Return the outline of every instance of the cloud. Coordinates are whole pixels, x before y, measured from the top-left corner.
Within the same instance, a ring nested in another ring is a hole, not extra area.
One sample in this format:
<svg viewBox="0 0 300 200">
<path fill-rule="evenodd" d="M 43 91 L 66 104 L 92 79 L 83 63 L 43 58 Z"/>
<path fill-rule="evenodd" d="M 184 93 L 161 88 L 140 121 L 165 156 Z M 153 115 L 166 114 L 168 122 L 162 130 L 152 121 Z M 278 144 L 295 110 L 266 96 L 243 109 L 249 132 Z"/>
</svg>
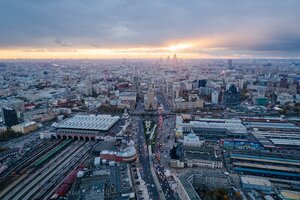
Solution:
<svg viewBox="0 0 300 200">
<path fill-rule="evenodd" d="M 48 1 L 30 0 L 0 0 L 0 48 L 48 49 L 60 47 L 65 49 L 96 48 L 156 47 L 167 46 L 173 43 L 197 39 L 204 40 L 208 38 L 214 38 L 206 48 L 223 48 L 222 52 L 230 51 L 241 52 L 250 51 L 254 54 L 271 54 L 275 52 L 293 56 L 299 50 L 300 20 L 300 14 L 298 10 L 300 6 L 300 0 L 259 0 L 243 1 L 237 0 L 217 1 L 191 0 L 187 3 L 180 0 L 157 0 L 149 1 L 127 0 L 91 0 L 87 1 L 77 0 L 67 0 L 63 1 L 57 0 Z M 203 48 L 201 44 L 199 48 Z"/>
<path fill-rule="evenodd" d="M 57 38 L 54 40 L 54 43 L 63 47 L 70 47 L 73 45 L 68 44 Z"/>
</svg>

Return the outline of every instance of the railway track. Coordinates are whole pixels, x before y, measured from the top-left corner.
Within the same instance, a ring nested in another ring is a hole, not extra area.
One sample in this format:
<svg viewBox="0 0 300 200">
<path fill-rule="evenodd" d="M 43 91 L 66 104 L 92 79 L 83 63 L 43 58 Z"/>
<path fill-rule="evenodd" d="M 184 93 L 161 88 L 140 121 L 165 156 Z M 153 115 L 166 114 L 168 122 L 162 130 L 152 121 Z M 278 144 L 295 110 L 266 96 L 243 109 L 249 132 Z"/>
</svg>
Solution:
<svg viewBox="0 0 300 200">
<path fill-rule="evenodd" d="M 28 156 L 25 160 L 18 164 L 8 171 L 3 175 L 0 177 L 0 181 L 1 181 L 7 177 L 5 176 L 7 176 L 13 172 L 17 172 L 22 171 L 19 169 L 22 169 L 29 163 L 35 159 L 43 153 L 45 152 L 45 150 L 55 145 L 53 144 L 61 141 L 59 141 L 59 140 L 57 141 L 47 141 L 43 143 L 42 143 L 36 147 L 39 150 L 36 152 L 33 153 L 35 154 Z"/>
<path fill-rule="evenodd" d="M 52 141 L 43 143 L 38 146 L 38 151 L 36 151 L 33 155 L 27 156 L 29 157 L 25 159 L 14 167 L 5 173 L 0 179 L 1 186 L 0 190 L 2 190 L 0 193 L 0 197 L 1 197 L 3 192 L 8 192 L 6 191 L 10 190 L 11 185 L 14 185 L 14 182 L 18 181 L 20 174 L 22 178 L 28 169 L 30 164 L 41 156 L 48 151 L 53 148 L 61 142 L 62 141 L 56 140 L 58 141 Z"/>
<path fill-rule="evenodd" d="M 76 165 L 87 152 L 90 148 L 87 143 L 83 143 L 79 145 L 75 143 L 68 148 L 67 152 L 62 152 L 61 156 L 57 156 L 55 160 L 52 160 L 51 164 L 46 167 L 40 172 L 35 174 L 30 180 L 26 181 L 26 183 L 20 186 L 16 192 L 13 192 L 13 195 L 10 196 L 10 198 L 3 198 L 6 199 L 17 199 L 15 200 L 22 199 L 22 200 L 29 199 L 35 199 L 34 196 L 37 196 L 40 191 L 40 189 L 46 185 L 47 184 L 49 184 L 49 182 L 53 177 L 61 175 L 63 177 L 61 173 L 67 169 L 71 168 L 68 166 L 72 166 Z M 36 198 L 39 199 L 41 198 Z"/>
<path fill-rule="evenodd" d="M 54 185 L 53 185 L 47 189 L 39 190 L 39 192 L 37 194 L 33 199 L 51 199 L 52 196 L 55 195 L 55 192 L 58 187 L 64 182 L 65 178 L 61 178 L 61 179 L 56 180 Z M 84 154 L 82 159 L 77 161 L 71 169 L 66 172 L 66 174 L 70 174 L 70 172 L 78 167 L 79 164 L 87 159 L 92 156 L 93 152 L 92 153 L 92 148 L 98 143 L 94 142 L 91 145 L 91 149 L 90 149 Z"/>
<path fill-rule="evenodd" d="M 51 160 L 47 163 L 48 165 L 41 168 L 40 168 L 32 174 L 28 173 L 23 175 L 15 184 L 11 185 L 9 190 L 5 191 L 0 195 L 1 199 L 14 199 L 13 197 L 27 184 L 40 174 L 42 173 L 50 167 L 48 166 L 54 163 L 54 164 L 60 159 L 65 157 L 71 154 L 72 152 L 72 147 L 75 145 L 71 145 L 58 154 L 55 158 Z M 69 154 L 68 152 L 69 150 Z M 75 144 L 76 146 L 76 143 Z"/>
</svg>

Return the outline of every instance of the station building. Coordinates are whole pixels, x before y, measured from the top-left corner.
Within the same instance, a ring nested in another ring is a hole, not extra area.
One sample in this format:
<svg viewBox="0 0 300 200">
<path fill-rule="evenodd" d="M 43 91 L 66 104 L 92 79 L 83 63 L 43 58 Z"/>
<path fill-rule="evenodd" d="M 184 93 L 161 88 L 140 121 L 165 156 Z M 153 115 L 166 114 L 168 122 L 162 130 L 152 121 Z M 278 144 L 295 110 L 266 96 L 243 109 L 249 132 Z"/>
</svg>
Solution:
<svg viewBox="0 0 300 200">
<path fill-rule="evenodd" d="M 247 130 L 245 126 L 243 125 L 241 120 L 237 119 L 223 119 L 201 118 L 196 118 L 192 120 L 184 120 L 183 115 L 182 117 L 181 115 L 176 117 L 176 137 L 182 137 L 187 134 L 188 134 L 193 131 L 196 135 L 202 137 L 200 138 L 218 140 L 218 139 L 231 138 L 242 139 L 246 138 L 247 134 Z"/>
<path fill-rule="evenodd" d="M 271 153 L 262 153 L 264 152 L 256 153 L 236 152 L 230 154 L 230 159 L 232 164 L 233 170 L 239 173 L 251 175 L 268 177 L 282 179 L 299 180 L 300 176 L 300 158 L 292 155 L 287 155 Z"/>
<path fill-rule="evenodd" d="M 262 178 L 253 177 L 247 176 L 242 176 L 241 179 L 241 181 L 243 189 L 250 190 L 257 190 L 261 191 L 270 192 L 272 191 L 272 185 L 270 181 L 266 179 Z"/>
<path fill-rule="evenodd" d="M 61 139 L 89 140 L 102 140 L 111 141 L 115 140 L 119 132 L 123 130 L 121 126 L 125 123 L 119 116 L 103 115 L 76 115 L 52 126 L 56 127 L 55 135 L 54 133 L 53 137 Z"/>
</svg>

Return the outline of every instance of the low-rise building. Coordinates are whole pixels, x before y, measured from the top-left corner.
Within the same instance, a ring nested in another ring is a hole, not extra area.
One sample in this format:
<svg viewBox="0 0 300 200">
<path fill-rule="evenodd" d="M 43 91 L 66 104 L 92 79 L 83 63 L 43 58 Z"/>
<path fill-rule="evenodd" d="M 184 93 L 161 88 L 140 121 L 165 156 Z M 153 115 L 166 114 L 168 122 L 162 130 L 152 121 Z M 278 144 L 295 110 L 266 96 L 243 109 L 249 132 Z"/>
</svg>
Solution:
<svg viewBox="0 0 300 200">
<path fill-rule="evenodd" d="M 176 159 L 171 159 L 170 162 L 170 167 L 177 168 L 184 168 L 184 162 L 181 161 Z"/>
<path fill-rule="evenodd" d="M 183 142 L 183 146 L 199 147 L 203 146 L 204 142 L 203 140 L 201 141 L 197 135 L 192 132 L 193 133 L 187 134 L 189 135 L 184 136 Z"/>
<path fill-rule="evenodd" d="M 272 190 L 272 185 L 270 181 L 266 179 L 262 178 L 253 177 L 247 176 L 242 176 L 241 179 L 241 181 L 243 189 L 250 190 L 257 190 L 267 192 L 271 192 Z"/>
<path fill-rule="evenodd" d="M 104 150 L 100 152 L 100 158 L 104 160 L 106 160 L 118 162 L 132 162 L 136 160 L 137 158 L 137 154 L 136 150 L 134 146 L 129 146 L 125 148 L 120 150 L 121 151 L 116 151 Z"/>
<path fill-rule="evenodd" d="M 196 147 L 184 147 L 184 161 L 186 166 L 189 167 L 201 167 L 214 168 L 214 169 L 223 167 L 223 163 L 221 158 L 219 157 L 218 156 L 213 147 L 209 147 L 208 146 L 204 147 L 200 147 L 202 148 Z"/>
<path fill-rule="evenodd" d="M 12 126 L 11 129 L 16 132 L 23 133 L 21 134 L 26 134 L 36 130 L 38 127 L 36 122 L 30 121 L 32 122 L 26 122 Z"/>
<path fill-rule="evenodd" d="M 204 101 L 202 99 L 198 99 L 194 101 L 185 101 L 184 99 L 178 98 L 180 99 L 175 99 L 174 104 L 174 109 L 177 110 L 187 110 L 198 109 L 203 108 L 204 105 Z"/>
</svg>

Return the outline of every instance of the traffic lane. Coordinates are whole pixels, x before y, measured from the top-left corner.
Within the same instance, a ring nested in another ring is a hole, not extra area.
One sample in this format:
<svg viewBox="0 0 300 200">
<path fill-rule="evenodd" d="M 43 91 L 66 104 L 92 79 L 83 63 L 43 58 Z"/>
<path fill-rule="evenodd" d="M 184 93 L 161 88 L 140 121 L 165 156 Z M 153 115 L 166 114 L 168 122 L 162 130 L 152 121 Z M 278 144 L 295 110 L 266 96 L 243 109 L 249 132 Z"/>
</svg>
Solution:
<svg viewBox="0 0 300 200">
<path fill-rule="evenodd" d="M 163 167 L 159 166 L 156 167 L 158 177 L 160 182 L 162 186 L 163 191 L 166 197 L 166 199 L 174 199 L 174 196 L 170 186 L 168 182 L 166 176 L 165 178 Z"/>
<path fill-rule="evenodd" d="M 145 148 L 145 139 L 144 135 L 143 124 L 142 120 L 139 119 L 139 134 L 138 139 L 139 145 L 138 143 L 139 149 L 138 147 L 139 158 L 141 166 L 141 174 L 142 178 L 145 182 L 149 192 L 149 196 L 150 195 L 152 199 L 158 199 L 159 197 L 157 189 L 154 183 L 153 177 L 152 177 L 150 169 L 149 155 L 148 154 L 147 148 Z"/>
<path fill-rule="evenodd" d="M 169 150 L 169 144 L 173 141 L 169 141 L 168 140 L 167 145 L 168 146 L 162 145 L 163 139 L 166 139 L 166 136 L 172 134 L 170 129 L 166 130 L 166 126 L 170 123 L 169 120 L 163 122 L 163 130 L 158 134 L 156 147 L 155 150 L 155 155 L 159 154 L 160 160 L 155 160 L 156 167 L 156 171 L 161 185 L 166 198 L 167 199 L 174 199 L 173 191 L 172 191 L 168 181 L 167 180 L 166 176 L 165 178 L 163 167 L 160 166 L 168 163 L 167 157 L 168 155 L 167 151 L 163 150 L 163 151 L 161 150 L 167 148 L 165 149 Z M 163 137 L 160 136 L 163 135 Z M 166 157 L 166 159 L 163 158 Z"/>
</svg>

